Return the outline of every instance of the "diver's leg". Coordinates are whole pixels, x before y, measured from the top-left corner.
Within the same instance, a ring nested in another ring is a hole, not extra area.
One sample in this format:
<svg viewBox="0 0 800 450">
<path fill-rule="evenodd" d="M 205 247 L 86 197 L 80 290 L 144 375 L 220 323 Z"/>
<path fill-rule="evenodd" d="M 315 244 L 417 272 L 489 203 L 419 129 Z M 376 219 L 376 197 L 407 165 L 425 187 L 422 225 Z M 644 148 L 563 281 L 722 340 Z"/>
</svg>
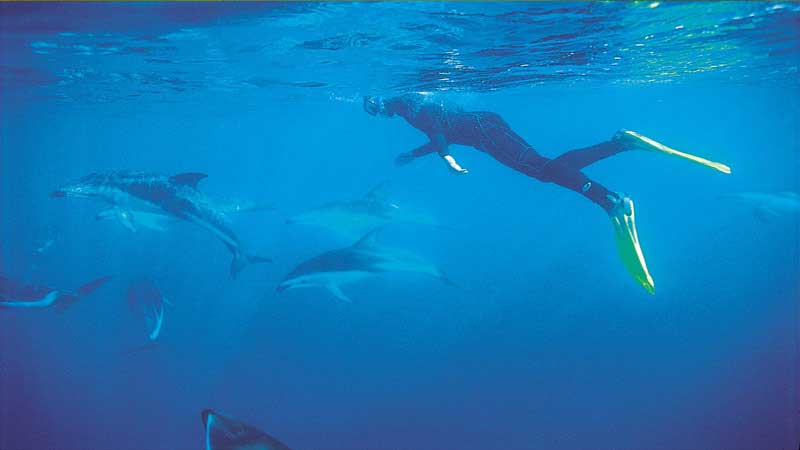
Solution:
<svg viewBox="0 0 800 450">
<path fill-rule="evenodd" d="M 553 160 L 553 163 L 575 169 L 581 169 L 602 159 L 607 158 L 623 151 L 629 150 L 633 147 L 626 147 L 613 138 L 612 140 L 600 143 L 592 146 L 569 151 L 559 156 Z"/>
<path fill-rule="evenodd" d="M 609 214 L 619 200 L 620 196 L 598 183 L 590 179 L 579 170 L 554 160 L 550 160 L 534 153 L 527 153 L 519 164 L 511 165 L 517 170 L 541 181 L 554 183 L 580 194 L 599 206 Z"/>
<path fill-rule="evenodd" d="M 631 276 L 650 293 L 654 294 L 654 281 L 649 272 L 639 241 L 635 223 L 634 206 L 632 199 L 628 196 L 618 194 L 591 180 L 584 174 L 578 170 L 552 160 L 546 160 L 542 165 L 540 157 L 532 160 L 539 163 L 520 164 L 517 169 L 526 174 L 542 181 L 552 182 L 579 193 L 605 210 L 611 219 L 618 251 L 625 267 Z"/>
<path fill-rule="evenodd" d="M 709 167 L 729 175 L 732 171 L 727 165 L 676 150 L 640 134 L 624 129 L 617 132 L 611 140 L 596 145 L 567 152 L 561 155 L 554 160 L 564 165 L 578 169 L 585 167 L 597 161 L 614 155 L 623 151 L 634 150 L 640 150 L 658 152 L 682 158 L 703 166 Z"/>
<path fill-rule="evenodd" d="M 522 138 L 518 135 L 497 115 L 493 113 L 475 113 L 476 125 L 480 127 L 481 135 L 480 149 L 485 151 L 501 163 L 538 180 L 546 182 L 551 182 L 581 194 L 608 212 L 613 208 L 618 196 L 601 185 L 591 180 L 577 168 L 572 166 L 568 159 L 559 159 L 551 160 L 539 154 Z M 596 146 L 597 148 L 584 149 L 576 152 L 573 158 L 576 163 L 580 159 L 597 158 L 600 153 L 606 153 L 610 150 L 620 151 L 609 145 L 607 149 Z"/>
</svg>

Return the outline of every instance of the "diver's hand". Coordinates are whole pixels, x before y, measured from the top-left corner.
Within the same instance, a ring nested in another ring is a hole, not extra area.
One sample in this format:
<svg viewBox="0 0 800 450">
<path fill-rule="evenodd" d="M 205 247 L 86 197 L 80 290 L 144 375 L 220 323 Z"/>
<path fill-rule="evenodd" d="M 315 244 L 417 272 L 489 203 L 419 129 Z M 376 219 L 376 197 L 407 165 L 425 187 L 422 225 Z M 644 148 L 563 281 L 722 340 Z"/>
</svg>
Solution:
<svg viewBox="0 0 800 450">
<path fill-rule="evenodd" d="M 395 165 L 400 166 L 406 165 L 413 161 L 415 157 L 414 156 L 411 152 L 406 152 L 398 155 L 395 160 Z"/>
<path fill-rule="evenodd" d="M 451 171 L 456 174 L 460 175 L 469 174 L 468 170 L 461 167 L 451 155 L 446 155 L 442 157 L 448 164 Z"/>
</svg>

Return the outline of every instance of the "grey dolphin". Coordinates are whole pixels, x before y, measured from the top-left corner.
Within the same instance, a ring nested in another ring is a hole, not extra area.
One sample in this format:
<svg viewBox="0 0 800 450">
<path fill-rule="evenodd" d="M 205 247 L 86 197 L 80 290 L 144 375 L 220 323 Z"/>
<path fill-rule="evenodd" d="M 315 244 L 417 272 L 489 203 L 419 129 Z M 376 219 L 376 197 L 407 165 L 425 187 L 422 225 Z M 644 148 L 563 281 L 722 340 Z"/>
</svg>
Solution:
<svg viewBox="0 0 800 450">
<path fill-rule="evenodd" d="M 438 227 L 442 226 L 431 216 L 407 210 L 387 200 L 385 192 L 389 184 L 387 180 L 376 186 L 361 198 L 353 200 L 331 202 L 294 216 L 287 220 L 287 224 L 293 224 L 317 226 L 326 228 L 348 238 L 356 238 L 363 236 L 365 232 L 390 223 L 403 223 L 427 225 Z"/>
<path fill-rule="evenodd" d="M 81 286 L 73 291 L 53 288 L 45 286 L 27 283 L 0 274 L 0 308 L 43 308 L 54 306 L 64 309 L 84 297 L 89 295 L 108 281 L 112 277 L 106 276 L 93 280 Z"/>
<path fill-rule="evenodd" d="M 766 222 L 783 217 L 788 217 L 800 214 L 800 196 L 797 192 L 789 191 L 775 193 L 763 192 L 744 192 L 728 194 L 724 194 L 719 198 L 732 199 L 747 205 L 752 208 L 757 218 L 764 222 Z"/>
<path fill-rule="evenodd" d="M 287 446 L 275 438 L 250 425 L 244 423 L 222 415 L 208 408 L 200 413 L 205 429 L 205 450 L 291 450 Z"/>
<path fill-rule="evenodd" d="M 324 287 L 337 297 L 346 301 L 351 301 L 341 290 L 342 285 L 348 284 L 386 272 L 413 272 L 431 276 L 453 286 L 453 284 L 436 265 L 416 255 L 404 250 L 380 247 L 376 243 L 376 236 L 380 229 L 375 229 L 351 246 L 323 253 L 300 264 L 286 276 L 277 288 L 278 292 L 290 289 L 308 287 Z"/>
<path fill-rule="evenodd" d="M 233 255 L 230 272 L 233 279 L 245 267 L 250 264 L 270 261 L 270 259 L 252 255 L 245 252 L 236 234 L 231 230 L 226 215 L 205 194 L 198 190 L 197 183 L 208 175 L 199 173 L 185 173 L 173 176 L 137 171 L 118 171 L 112 172 L 90 174 L 71 184 L 54 191 L 51 196 L 62 197 L 97 198 L 111 204 L 120 215 L 120 220 L 127 224 L 134 230 L 138 213 L 143 222 L 148 222 L 159 216 L 166 214 L 172 217 L 194 223 L 210 231 L 221 240 Z"/>
</svg>

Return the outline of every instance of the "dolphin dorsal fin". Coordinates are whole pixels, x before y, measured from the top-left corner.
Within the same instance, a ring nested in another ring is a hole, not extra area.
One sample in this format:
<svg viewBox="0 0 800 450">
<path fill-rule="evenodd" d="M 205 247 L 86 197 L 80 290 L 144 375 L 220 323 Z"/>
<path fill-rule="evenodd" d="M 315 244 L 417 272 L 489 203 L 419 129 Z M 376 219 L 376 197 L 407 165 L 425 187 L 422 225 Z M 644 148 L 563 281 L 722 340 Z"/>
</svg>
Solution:
<svg viewBox="0 0 800 450">
<path fill-rule="evenodd" d="M 387 195 L 387 191 L 390 184 L 390 180 L 384 180 L 375 186 L 369 191 L 364 195 L 364 198 L 370 200 L 381 200 L 385 199 Z"/>
<path fill-rule="evenodd" d="M 377 246 L 377 236 L 383 227 L 377 227 L 369 232 L 353 245 L 353 248 L 371 248 Z"/>
<path fill-rule="evenodd" d="M 345 294 L 344 294 L 339 286 L 334 284 L 329 284 L 331 285 L 327 285 L 328 290 L 336 297 L 348 303 L 350 303 L 353 301 Z"/>
<path fill-rule="evenodd" d="M 182 173 L 170 177 L 171 181 L 177 184 L 189 186 L 197 190 L 197 184 L 203 179 L 208 177 L 208 175 L 203 173 Z"/>
</svg>

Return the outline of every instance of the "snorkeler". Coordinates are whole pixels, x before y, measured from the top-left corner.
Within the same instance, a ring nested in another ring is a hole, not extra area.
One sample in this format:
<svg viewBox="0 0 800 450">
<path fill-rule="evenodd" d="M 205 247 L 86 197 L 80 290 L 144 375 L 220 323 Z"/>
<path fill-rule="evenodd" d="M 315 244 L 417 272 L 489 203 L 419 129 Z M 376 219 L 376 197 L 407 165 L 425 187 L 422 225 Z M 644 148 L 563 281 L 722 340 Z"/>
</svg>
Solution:
<svg viewBox="0 0 800 450">
<path fill-rule="evenodd" d="M 632 131 L 620 130 L 608 141 L 584 148 L 569 151 L 553 159 L 544 157 L 512 130 L 500 116 L 491 112 L 467 112 L 459 107 L 435 101 L 429 96 L 421 94 L 408 94 L 388 99 L 370 96 L 364 98 L 363 106 L 366 112 L 375 116 L 390 117 L 398 115 L 428 136 L 429 142 L 409 152 L 400 154 L 396 159 L 396 165 L 404 165 L 417 158 L 436 152 L 454 173 L 463 174 L 468 173 L 447 150 L 451 144 L 470 146 L 487 153 L 504 165 L 543 182 L 551 182 L 579 193 L 602 208 L 610 217 L 614 228 L 617 247 L 626 269 L 649 293 L 654 294 L 654 282 L 648 270 L 637 235 L 633 200 L 627 195 L 613 192 L 582 174 L 581 169 L 600 160 L 627 150 L 642 150 L 660 152 L 684 158 L 727 174 L 731 172 L 728 166 L 678 151 Z"/>
</svg>

